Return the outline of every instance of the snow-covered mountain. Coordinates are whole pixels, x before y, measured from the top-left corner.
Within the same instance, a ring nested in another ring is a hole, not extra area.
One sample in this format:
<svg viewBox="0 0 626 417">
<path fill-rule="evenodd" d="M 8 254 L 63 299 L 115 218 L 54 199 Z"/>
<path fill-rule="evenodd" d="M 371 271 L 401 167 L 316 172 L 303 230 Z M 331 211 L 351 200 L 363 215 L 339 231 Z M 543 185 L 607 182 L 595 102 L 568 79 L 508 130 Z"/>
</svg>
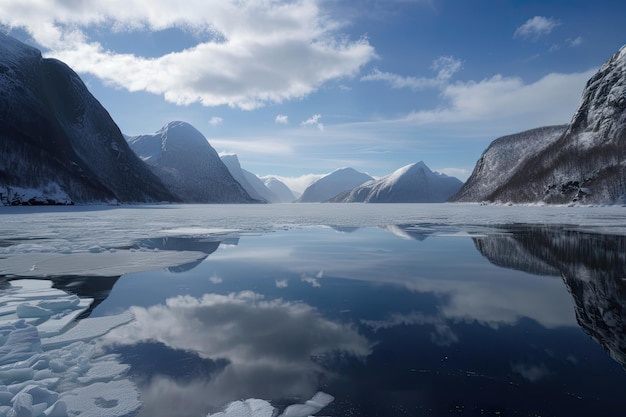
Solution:
<svg viewBox="0 0 626 417">
<path fill-rule="evenodd" d="M 138 156 L 149 165 L 152 170 L 175 195 L 185 202 L 198 203 L 247 203 L 255 201 L 233 177 L 216 152 L 203 135 L 191 125 L 185 122 L 175 121 L 167 124 L 154 134 L 136 136 L 127 138 L 129 144 Z"/>
<path fill-rule="evenodd" d="M 272 191 L 280 200 L 280 202 L 286 203 L 289 202 L 293 202 L 297 199 L 293 192 L 286 184 L 274 177 L 266 177 L 261 179 L 266 187 Z"/>
<path fill-rule="evenodd" d="M 59 60 L 42 58 L 40 51 L 0 32 L 0 199 L 4 203 L 37 203 L 41 204 L 102 202 L 106 201 L 133 202 L 176 200 L 161 182 L 129 148 L 117 126 L 103 107 L 90 93 L 77 74 Z"/>
<path fill-rule="evenodd" d="M 236 154 L 232 154 L 221 155 L 221 159 L 232 175 L 247 192 L 251 196 L 255 199 L 271 203 L 277 203 L 281 201 L 278 196 L 265 186 L 264 182 L 254 174 L 242 168 Z"/>
<path fill-rule="evenodd" d="M 379 203 L 427 203 L 444 202 L 459 190 L 463 183 L 456 178 L 431 171 L 424 162 L 420 161 L 403 167 L 380 179 L 371 181 L 361 185 L 332 199 L 333 202 L 356 202 Z"/>
<path fill-rule="evenodd" d="M 495 201 L 523 203 L 527 202 L 566 203 L 574 202 L 589 203 L 608 203 L 623 202 L 626 198 L 626 173 L 624 168 L 626 161 L 626 44 L 605 63 L 587 83 L 579 106 L 565 132 L 535 154 L 526 156 L 508 176 L 506 181 L 481 194 L 463 194 L 457 201 L 481 201 L 484 194 L 489 201 Z M 490 178 L 505 175 L 509 168 L 503 167 L 489 176 Z M 480 188 L 474 184 L 472 188 Z"/>
<path fill-rule="evenodd" d="M 492 200 L 494 191 L 505 185 L 516 172 L 518 168 L 538 154 L 544 149 L 558 139 L 567 129 L 568 125 L 558 125 L 538 128 L 502 137 L 493 141 L 480 157 L 471 175 L 451 201 L 461 202 L 474 201 L 487 201 Z"/>
<path fill-rule="evenodd" d="M 352 168 L 347 167 L 338 169 L 317 180 L 305 189 L 302 195 L 298 198 L 297 202 L 321 202 L 326 201 L 336 196 L 341 193 L 352 189 L 366 182 L 373 180 L 371 176 L 357 171 Z"/>
</svg>

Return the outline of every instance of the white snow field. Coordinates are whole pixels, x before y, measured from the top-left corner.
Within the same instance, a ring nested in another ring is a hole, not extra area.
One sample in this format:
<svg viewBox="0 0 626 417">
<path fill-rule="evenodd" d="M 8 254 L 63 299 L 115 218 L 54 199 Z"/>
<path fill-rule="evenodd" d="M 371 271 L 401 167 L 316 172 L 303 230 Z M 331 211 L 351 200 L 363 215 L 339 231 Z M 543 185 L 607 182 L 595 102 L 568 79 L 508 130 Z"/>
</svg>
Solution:
<svg viewBox="0 0 626 417">
<path fill-rule="evenodd" d="M 211 253 L 193 245 L 153 247 L 137 244 L 148 239 L 187 238 L 215 244 L 237 235 L 322 225 L 337 227 L 387 227 L 400 224 L 453 226 L 457 232 L 486 230 L 493 226 L 518 223 L 537 224 L 557 224 L 563 227 L 626 235 L 626 209 L 622 207 L 486 206 L 475 204 L 313 204 L 236 205 L 168 205 L 37 207 L 0 207 L 0 284 L 4 285 L 0 291 L 0 417 L 73 416 L 134 416 L 142 407 L 139 389 L 126 375 L 128 368 L 115 354 L 106 353 L 102 340 L 128 328 L 137 320 L 133 310 L 114 316 L 76 320 L 94 301 L 54 289 L 48 277 L 68 275 L 93 277 L 117 275 L 166 268 L 201 260 Z M 252 398 L 231 403 L 212 417 L 274 416 L 279 413 L 268 401 Z M 320 411 L 334 399 L 329 394 L 319 393 L 305 403 L 291 405 L 281 412 L 283 417 L 306 417 Z"/>
</svg>

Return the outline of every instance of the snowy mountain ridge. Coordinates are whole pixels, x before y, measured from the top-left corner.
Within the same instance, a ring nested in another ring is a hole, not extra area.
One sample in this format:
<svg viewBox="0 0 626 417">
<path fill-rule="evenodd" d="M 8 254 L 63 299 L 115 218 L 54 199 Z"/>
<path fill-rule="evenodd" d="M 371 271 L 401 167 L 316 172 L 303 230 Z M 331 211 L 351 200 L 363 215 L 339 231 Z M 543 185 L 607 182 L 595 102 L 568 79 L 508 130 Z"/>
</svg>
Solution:
<svg viewBox="0 0 626 417">
<path fill-rule="evenodd" d="M 149 135 L 141 135 L 127 138 L 128 143 L 141 159 L 148 163 L 153 172 L 159 177 L 168 188 L 184 202 L 195 203 L 247 203 L 256 202 L 233 177 L 216 152 L 205 137 L 196 129 L 188 123 L 180 121 L 172 121 L 153 134 Z"/>
<path fill-rule="evenodd" d="M 460 189 L 463 183 L 456 178 L 431 171 L 424 162 L 420 161 L 416 163 L 407 165 L 378 180 L 372 180 L 336 196 L 329 201 L 334 202 L 355 202 L 378 203 L 423 203 L 444 202 Z"/>
<path fill-rule="evenodd" d="M 304 191 L 297 202 L 321 202 L 326 201 L 336 196 L 341 193 L 352 189 L 362 184 L 373 180 L 373 177 L 349 167 L 343 167 L 335 170 L 314 182 L 308 187 Z"/>
</svg>

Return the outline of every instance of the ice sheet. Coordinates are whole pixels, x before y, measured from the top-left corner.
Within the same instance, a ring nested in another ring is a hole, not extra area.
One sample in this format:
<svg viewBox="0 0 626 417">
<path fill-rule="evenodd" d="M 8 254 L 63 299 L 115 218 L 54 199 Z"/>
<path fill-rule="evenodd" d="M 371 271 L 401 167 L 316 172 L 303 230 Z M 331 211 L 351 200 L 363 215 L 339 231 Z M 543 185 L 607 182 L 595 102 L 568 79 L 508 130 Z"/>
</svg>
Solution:
<svg viewBox="0 0 626 417">
<path fill-rule="evenodd" d="M 93 276 L 117 276 L 137 272 L 162 269 L 168 267 L 185 264 L 201 260 L 207 256 L 205 253 L 193 251 L 155 251 L 141 250 L 132 251 L 121 251 L 97 253 L 89 252 L 65 254 L 36 253 L 26 254 L 17 254 L 0 260 L 0 275 L 11 275 L 23 277 L 48 276 L 80 276 L 84 275 Z"/>
<path fill-rule="evenodd" d="M 626 235 L 626 220 L 623 207 L 483 206 L 476 204 L 302 204 L 249 205 L 201 205 L 50 207 L 0 207 L 4 234 L 0 239 L 0 275 L 14 275 L 26 277 L 58 275 L 88 275 L 111 276 L 188 264 L 202 260 L 207 254 L 200 251 L 148 250 L 128 250 L 138 241 L 163 237 L 226 239 L 235 230 L 245 233 L 265 232 L 284 228 L 327 225 L 337 228 L 392 226 L 400 224 L 452 226 L 462 235 L 470 225 L 477 233 L 476 226 L 485 227 L 514 223 L 567 225 L 572 228 L 589 230 L 594 229 L 607 233 Z"/>
</svg>

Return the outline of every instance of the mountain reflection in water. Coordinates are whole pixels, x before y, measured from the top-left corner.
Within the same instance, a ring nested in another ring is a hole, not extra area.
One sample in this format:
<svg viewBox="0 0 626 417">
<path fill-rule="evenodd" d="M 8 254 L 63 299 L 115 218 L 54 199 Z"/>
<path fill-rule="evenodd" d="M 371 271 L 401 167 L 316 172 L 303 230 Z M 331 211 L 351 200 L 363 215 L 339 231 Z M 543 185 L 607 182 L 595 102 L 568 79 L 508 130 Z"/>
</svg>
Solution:
<svg viewBox="0 0 626 417">
<path fill-rule="evenodd" d="M 577 321 L 581 328 L 607 351 L 609 355 L 626 369 L 626 236 L 610 235 L 554 227 L 517 226 L 505 229 L 508 233 L 487 236 L 473 239 L 477 249 L 494 264 L 535 274 L 556 275 L 561 276 L 574 302 Z"/>
</svg>

